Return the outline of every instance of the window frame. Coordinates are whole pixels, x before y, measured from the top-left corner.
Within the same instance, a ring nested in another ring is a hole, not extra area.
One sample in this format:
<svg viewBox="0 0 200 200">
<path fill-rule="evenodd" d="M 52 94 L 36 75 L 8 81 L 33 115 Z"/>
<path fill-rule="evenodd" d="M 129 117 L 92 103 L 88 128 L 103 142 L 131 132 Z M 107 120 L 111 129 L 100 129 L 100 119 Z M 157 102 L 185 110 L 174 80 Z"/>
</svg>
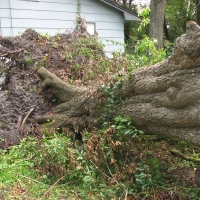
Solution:
<svg viewBox="0 0 200 200">
<path fill-rule="evenodd" d="M 95 35 L 96 29 L 96 23 L 94 22 L 86 22 L 86 29 L 89 34 L 93 36 Z M 88 24 L 90 24 L 94 25 L 94 31 L 93 29 L 94 33 L 92 35 L 88 30 Z"/>
</svg>

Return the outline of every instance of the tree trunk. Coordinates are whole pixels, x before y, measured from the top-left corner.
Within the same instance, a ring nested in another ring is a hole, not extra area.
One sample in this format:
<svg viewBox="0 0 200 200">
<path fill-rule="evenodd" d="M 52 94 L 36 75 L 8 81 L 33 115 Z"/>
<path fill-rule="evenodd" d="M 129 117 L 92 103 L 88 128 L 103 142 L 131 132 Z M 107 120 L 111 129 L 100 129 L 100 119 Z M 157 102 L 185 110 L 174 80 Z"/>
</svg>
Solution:
<svg viewBox="0 0 200 200">
<path fill-rule="evenodd" d="M 196 5 L 197 19 L 197 24 L 200 25 L 200 1 L 198 0 L 196 0 Z"/>
<path fill-rule="evenodd" d="M 124 80 L 120 89 L 116 91 L 115 95 L 124 99 L 122 103 L 117 105 L 112 113 L 112 117 L 119 115 L 127 115 L 131 117 L 133 123 L 137 128 L 141 129 L 147 134 L 156 134 L 179 139 L 184 140 L 190 143 L 200 146 L 200 27 L 194 22 L 189 21 L 186 26 L 187 32 L 175 40 L 174 50 L 170 58 L 153 66 L 141 68 L 133 71 L 133 75 Z M 39 126 L 35 128 L 43 133 L 47 130 L 54 129 L 58 129 L 64 131 L 68 129 L 73 129 L 78 133 L 79 131 L 89 127 L 98 127 L 98 119 L 105 114 L 103 108 L 102 111 L 97 99 L 104 98 L 101 90 L 97 89 L 91 93 L 90 89 L 85 87 L 79 87 L 69 84 L 57 77 L 54 73 L 50 72 L 48 67 L 38 67 L 34 73 L 38 74 L 44 81 L 39 86 L 35 95 L 38 100 L 41 95 L 52 94 L 60 103 L 45 114 L 34 114 L 34 120 L 37 120 Z M 5 54 L 6 44 L 11 44 L 11 39 L 1 39 L 2 49 L 1 47 L 0 52 Z M 17 54 L 18 61 L 28 54 L 25 53 Z M 18 89 L 22 86 L 19 84 L 14 86 Z M 31 37 L 31 33 L 29 33 L 29 38 Z M 13 44 L 16 44 L 16 39 Z"/>
<path fill-rule="evenodd" d="M 124 82 L 120 91 L 119 94 L 127 99 L 123 101 L 122 106 L 117 109 L 114 115 L 129 115 L 131 118 L 135 126 L 145 131 L 145 133 L 154 134 L 165 135 L 169 137 L 181 139 L 187 141 L 196 145 L 200 145 L 200 110 L 199 112 L 200 104 L 199 105 L 200 97 L 200 27 L 194 22 L 187 22 L 187 32 L 176 40 L 173 54 L 169 59 L 153 66 L 135 70 L 133 77 L 128 79 Z M 67 93 L 71 98 L 66 101 L 65 104 L 72 101 L 74 97 L 71 94 L 73 90 L 72 90 Z M 90 114 L 82 111 L 78 111 L 77 116 L 78 117 L 84 116 L 84 114 Z M 82 93 L 77 95 L 83 100 Z M 94 105 L 89 102 L 87 106 Z M 88 115 L 93 118 L 92 114 Z M 66 116 L 67 111 L 64 111 Z M 79 105 L 82 103 L 80 100 Z M 40 70 L 39 73 L 41 75 Z"/>
<path fill-rule="evenodd" d="M 157 49 L 163 48 L 163 32 L 164 18 L 164 14 L 165 0 L 151 0 L 150 9 L 151 9 L 150 18 L 149 36 L 151 38 L 156 38 L 158 41 Z"/>
</svg>

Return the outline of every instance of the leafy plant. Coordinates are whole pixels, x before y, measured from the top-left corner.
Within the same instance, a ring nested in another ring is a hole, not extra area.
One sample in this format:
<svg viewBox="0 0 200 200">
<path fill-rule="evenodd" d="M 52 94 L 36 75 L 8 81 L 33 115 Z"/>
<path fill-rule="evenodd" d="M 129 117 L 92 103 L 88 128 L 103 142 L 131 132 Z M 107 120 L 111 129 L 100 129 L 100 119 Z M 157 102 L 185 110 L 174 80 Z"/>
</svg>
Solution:
<svg viewBox="0 0 200 200">
<path fill-rule="evenodd" d="M 101 123 L 102 123 L 108 120 L 111 116 L 110 116 L 113 111 L 114 111 L 115 107 L 119 105 L 122 101 L 122 97 L 116 94 L 117 90 L 121 88 L 121 81 L 116 81 L 113 85 L 105 86 L 101 86 L 101 89 L 105 97 L 104 101 L 103 102 L 100 106 L 101 106 L 101 108 L 100 112 L 105 113 L 102 117 L 101 119 Z"/>
<path fill-rule="evenodd" d="M 164 48 L 166 52 L 166 57 L 168 57 L 172 54 L 173 50 L 173 43 L 169 43 L 166 45 L 165 46 Z"/>
<path fill-rule="evenodd" d="M 138 15 L 141 16 L 142 19 L 140 25 L 138 29 L 139 32 L 143 31 L 144 27 L 145 28 L 148 24 L 149 26 L 150 20 L 149 16 L 151 11 L 149 7 L 144 7 L 140 9 L 139 8 Z"/>
<path fill-rule="evenodd" d="M 115 124 L 110 127 L 114 128 L 118 132 L 114 135 L 113 136 L 115 139 L 121 142 L 125 142 L 128 139 L 135 138 L 139 132 L 139 134 L 143 134 L 143 131 L 139 130 L 138 130 L 132 125 L 131 118 L 128 116 L 123 117 L 121 116 L 116 116 L 114 120 Z"/>
<path fill-rule="evenodd" d="M 26 59 L 26 63 L 30 65 L 31 64 L 33 64 L 33 62 L 32 58 L 28 58 L 30 59 Z"/>
<path fill-rule="evenodd" d="M 137 187 L 137 189 L 139 192 L 144 191 L 149 191 L 150 187 L 151 189 L 152 183 L 151 175 L 147 173 L 147 167 L 141 162 L 137 164 L 138 168 L 137 167 L 137 172 L 135 174 L 135 179 Z"/>
<path fill-rule="evenodd" d="M 178 196 L 184 199 L 190 198 L 194 199 L 198 199 L 199 192 L 198 188 L 185 186 L 171 186 L 168 188 L 170 184 L 174 185 L 176 179 L 169 180 L 170 177 L 168 173 L 169 166 L 161 173 L 163 165 L 157 156 L 164 156 L 159 154 L 163 144 L 163 138 L 159 138 L 155 136 L 145 136 L 142 132 L 138 131 L 136 136 L 136 128 L 131 124 L 129 116 L 117 116 L 113 121 L 105 122 L 101 130 L 83 133 L 84 145 L 74 145 L 71 139 L 63 134 L 56 134 L 58 133 L 49 134 L 38 139 L 29 137 L 29 138 L 22 140 L 20 144 L 6 151 L 0 150 L 0 157 L 1 161 L 0 168 L 0 188 L 11 188 L 5 191 L 4 196 L 8 200 L 12 195 L 11 191 L 21 188 L 25 193 L 15 193 L 15 197 L 20 199 L 21 197 L 29 199 L 57 199 L 61 198 L 82 199 L 113 199 L 124 198 L 148 199 L 165 196 L 167 199 L 168 190 L 173 191 L 175 196 Z M 174 163 L 171 160 L 166 163 L 175 167 L 180 166 L 182 160 L 176 160 L 180 163 Z M 151 151 L 156 155 L 144 158 L 145 151 Z M 139 154 L 134 156 L 133 151 L 134 149 L 142 152 L 143 156 Z M 180 144 L 182 148 L 186 144 Z M 169 144 L 166 140 L 164 145 Z M 164 171 L 166 177 L 162 176 Z M 165 149 L 163 153 L 167 153 Z M 151 149 L 154 146 L 155 150 Z"/>
<path fill-rule="evenodd" d="M 140 41 L 138 41 L 135 47 L 135 49 L 134 54 L 129 56 L 129 59 L 133 61 L 134 62 L 134 66 L 137 68 L 144 66 L 151 65 L 159 62 L 165 59 L 166 55 L 165 50 L 162 49 L 158 50 L 156 48 L 157 41 L 155 40 L 151 40 L 146 36 Z"/>
</svg>

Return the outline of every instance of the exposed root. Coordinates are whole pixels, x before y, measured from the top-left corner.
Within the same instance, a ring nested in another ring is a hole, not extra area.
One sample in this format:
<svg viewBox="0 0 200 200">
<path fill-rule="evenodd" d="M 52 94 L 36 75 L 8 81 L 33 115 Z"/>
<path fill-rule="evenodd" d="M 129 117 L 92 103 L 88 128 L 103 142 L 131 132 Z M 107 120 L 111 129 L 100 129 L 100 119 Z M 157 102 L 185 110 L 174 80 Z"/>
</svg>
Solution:
<svg viewBox="0 0 200 200">
<path fill-rule="evenodd" d="M 24 118 L 21 125 L 20 130 L 21 135 L 25 135 L 24 132 L 24 126 L 27 119 L 32 112 L 35 108 L 31 108 L 30 110 Z"/>
<path fill-rule="evenodd" d="M 200 159 L 195 158 L 191 157 L 188 156 L 182 153 L 181 152 L 174 149 L 173 148 L 170 152 L 173 154 L 178 156 L 183 159 L 188 161 L 192 161 L 198 164 L 200 164 Z"/>
</svg>

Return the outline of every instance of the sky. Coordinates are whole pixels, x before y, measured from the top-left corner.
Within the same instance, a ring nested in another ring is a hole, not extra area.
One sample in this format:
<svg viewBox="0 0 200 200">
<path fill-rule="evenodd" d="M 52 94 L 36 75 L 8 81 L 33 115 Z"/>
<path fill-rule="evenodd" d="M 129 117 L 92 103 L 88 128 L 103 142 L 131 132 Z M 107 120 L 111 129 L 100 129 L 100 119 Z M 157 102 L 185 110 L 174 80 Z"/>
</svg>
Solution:
<svg viewBox="0 0 200 200">
<path fill-rule="evenodd" d="M 143 5 L 149 5 L 150 1 L 151 0 L 134 0 L 134 4 L 145 6 Z"/>
</svg>

